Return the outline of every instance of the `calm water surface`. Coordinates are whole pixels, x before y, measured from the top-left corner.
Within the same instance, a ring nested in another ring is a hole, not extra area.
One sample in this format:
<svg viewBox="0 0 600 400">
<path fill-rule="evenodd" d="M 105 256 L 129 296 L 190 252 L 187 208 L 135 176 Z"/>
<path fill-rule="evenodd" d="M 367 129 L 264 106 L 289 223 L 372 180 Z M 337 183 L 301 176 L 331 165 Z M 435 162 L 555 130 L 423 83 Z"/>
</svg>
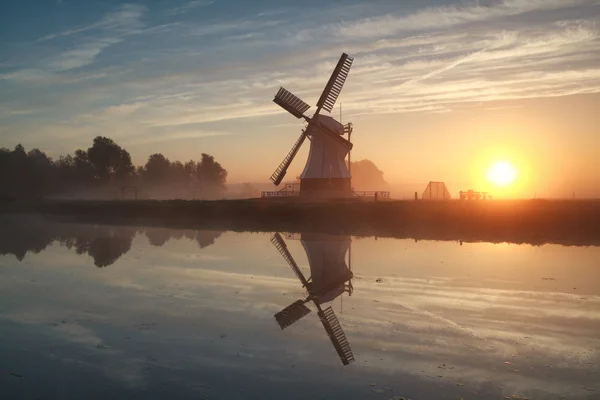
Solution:
<svg viewBox="0 0 600 400">
<path fill-rule="evenodd" d="M 1 218 L 0 227 L 0 399 L 401 399 L 600 399 L 600 248 L 419 241 L 310 234 L 280 235 L 73 224 L 42 222 L 34 218 Z"/>
</svg>

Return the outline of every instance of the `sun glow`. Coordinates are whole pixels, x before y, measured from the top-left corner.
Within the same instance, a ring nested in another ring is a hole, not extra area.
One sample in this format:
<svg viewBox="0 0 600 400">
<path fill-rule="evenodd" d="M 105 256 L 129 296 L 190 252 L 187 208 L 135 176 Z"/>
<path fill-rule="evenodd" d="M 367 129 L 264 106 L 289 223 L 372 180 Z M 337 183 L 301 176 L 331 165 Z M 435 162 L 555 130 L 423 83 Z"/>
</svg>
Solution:
<svg viewBox="0 0 600 400">
<path fill-rule="evenodd" d="M 500 161 L 492 164 L 488 170 L 486 175 L 488 180 L 496 186 L 505 187 L 510 185 L 514 182 L 517 175 L 517 170 L 509 163 L 504 161 Z"/>
</svg>

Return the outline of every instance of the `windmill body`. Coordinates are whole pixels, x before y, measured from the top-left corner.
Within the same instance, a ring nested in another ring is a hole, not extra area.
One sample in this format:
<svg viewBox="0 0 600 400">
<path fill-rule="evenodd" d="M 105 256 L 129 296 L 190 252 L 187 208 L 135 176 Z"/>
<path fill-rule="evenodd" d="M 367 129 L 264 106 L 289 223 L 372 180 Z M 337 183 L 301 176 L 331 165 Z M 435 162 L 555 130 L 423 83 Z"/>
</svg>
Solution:
<svg viewBox="0 0 600 400">
<path fill-rule="evenodd" d="M 351 176 L 345 161 L 346 157 L 353 146 L 349 139 L 352 129 L 352 124 L 343 125 L 332 117 L 321 114 L 322 109 L 330 113 L 340 93 L 354 59 L 343 53 L 317 103 L 317 109 L 311 118 L 304 113 L 311 107 L 292 93 L 283 88 L 279 89 L 273 101 L 298 119 L 304 119 L 308 124 L 282 162 L 269 179 L 277 186 L 281 183 L 286 174 L 288 168 L 307 137 L 311 142 L 309 155 L 304 169 L 300 177 L 300 194 L 304 196 L 339 197 L 348 197 L 353 195 L 351 188 Z M 348 134 L 348 140 L 343 136 Z"/>
<path fill-rule="evenodd" d="M 327 135 L 320 133 L 318 128 L 314 128 L 314 132 L 309 132 L 311 139 L 309 155 L 304 169 L 300 177 L 300 190 L 305 193 L 316 194 L 321 193 L 340 194 L 349 193 L 351 190 L 351 176 L 345 161 L 349 151 L 347 147 Z M 337 132 L 341 136 L 344 132 L 344 126 L 333 118 L 328 116 L 318 115 L 318 120 L 320 124 L 326 126 L 333 131 Z"/>
</svg>

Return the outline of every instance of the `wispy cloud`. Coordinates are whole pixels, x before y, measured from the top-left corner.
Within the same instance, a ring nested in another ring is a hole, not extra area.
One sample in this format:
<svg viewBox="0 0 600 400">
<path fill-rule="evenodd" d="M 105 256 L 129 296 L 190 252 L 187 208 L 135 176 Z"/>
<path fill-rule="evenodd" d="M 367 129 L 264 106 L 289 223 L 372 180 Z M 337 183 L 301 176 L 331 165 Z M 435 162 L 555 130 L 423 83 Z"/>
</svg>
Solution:
<svg viewBox="0 0 600 400">
<path fill-rule="evenodd" d="M 504 17 L 517 15 L 535 11 L 563 9 L 579 5 L 594 4 L 596 1 L 584 0 L 504 0 L 490 6 L 483 6 L 478 4 L 464 5 L 453 5 L 428 8 L 409 15 L 388 15 L 372 18 L 368 18 L 348 23 L 338 24 L 335 34 L 347 38 L 357 37 L 362 38 L 379 38 L 394 35 L 404 31 L 408 31 L 432 29 L 442 29 L 474 22 L 483 22 Z"/>
<path fill-rule="evenodd" d="M 194 1 L 189 1 L 183 5 L 178 7 L 173 8 L 168 10 L 168 14 L 173 15 L 182 14 L 197 8 L 202 7 L 208 6 L 214 4 L 215 0 L 192 0 Z"/>
<path fill-rule="evenodd" d="M 63 38 L 76 37 L 74 43 L 69 45 L 67 49 L 62 51 L 46 60 L 38 68 L 19 71 L 4 76 L 4 79 L 30 80 L 34 77 L 44 74 L 62 72 L 82 67 L 93 63 L 100 53 L 112 45 L 122 42 L 126 36 L 140 32 L 143 26 L 142 18 L 146 11 L 146 6 L 134 4 L 124 4 L 117 10 L 106 15 L 98 21 L 86 26 L 66 30 L 58 33 L 47 35 L 41 38 L 36 42 L 45 42 Z"/>
<path fill-rule="evenodd" d="M 38 41 L 47 41 L 67 36 L 70 36 L 93 30 L 101 30 L 119 33 L 133 33 L 137 31 L 142 27 L 141 18 L 146 11 L 146 6 L 135 4 L 123 4 L 119 9 L 106 15 L 100 20 L 89 25 L 70 29 L 61 32 L 50 34 L 38 39 Z"/>
</svg>

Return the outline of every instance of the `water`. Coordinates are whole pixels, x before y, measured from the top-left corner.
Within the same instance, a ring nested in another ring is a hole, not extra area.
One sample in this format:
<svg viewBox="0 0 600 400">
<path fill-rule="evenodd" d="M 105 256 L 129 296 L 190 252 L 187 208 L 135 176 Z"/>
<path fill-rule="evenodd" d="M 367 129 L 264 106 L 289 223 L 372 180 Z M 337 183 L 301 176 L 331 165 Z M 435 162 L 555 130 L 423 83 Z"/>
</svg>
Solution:
<svg viewBox="0 0 600 400">
<path fill-rule="evenodd" d="M 502 399 L 507 398 L 552 399 L 600 399 L 600 248 L 445 242 L 280 234 L 302 277 L 313 277 L 309 293 L 272 242 L 273 233 L 242 233 L 48 223 L 34 218 L 2 218 L 0 228 L 0 301 L 0 399 L 166 399 L 401 399 Z M 277 319 L 273 316 L 300 299 L 309 301 Z M 334 323 L 331 312 L 341 325 L 330 340 L 324 326 Z M 353 279 L 346 281 L 349 241 Z M 318 308 L 329 314 L 329 322 L 321 323 Z M 341 359 L 332 342 L 339 343 Z"/>
</svg>

